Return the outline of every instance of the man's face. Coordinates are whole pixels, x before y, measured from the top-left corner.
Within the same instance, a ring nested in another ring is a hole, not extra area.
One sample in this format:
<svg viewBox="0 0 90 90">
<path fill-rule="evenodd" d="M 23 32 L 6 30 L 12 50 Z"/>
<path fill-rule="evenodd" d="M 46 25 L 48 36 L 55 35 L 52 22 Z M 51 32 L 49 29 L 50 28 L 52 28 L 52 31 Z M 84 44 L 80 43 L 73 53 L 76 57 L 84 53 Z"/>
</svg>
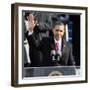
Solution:
<svg viewBox="0 0 90 90">
<path fill-rule="evenodd" d="M 52 32 L 53 30 L 54 37 L 57 41 L 58 40 L 63 37 L 64 33 L 64 25 L 57 25 L 53 28 Z"/>
</svg>

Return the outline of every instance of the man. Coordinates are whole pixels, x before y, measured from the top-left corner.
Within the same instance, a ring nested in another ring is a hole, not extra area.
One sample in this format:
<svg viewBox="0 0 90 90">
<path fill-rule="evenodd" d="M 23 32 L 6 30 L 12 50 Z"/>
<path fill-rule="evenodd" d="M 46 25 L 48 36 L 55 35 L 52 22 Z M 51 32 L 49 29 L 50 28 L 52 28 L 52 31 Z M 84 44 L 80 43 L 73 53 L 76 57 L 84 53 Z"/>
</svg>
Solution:
<svg viewBox="0 0 90 90">
<path fill-rule="evenodd" d="M 34 35 L 36 39 L 36 40 L 40 41 L 42 39 L 39 27 L 37 26 L 37 22 L 33 14 L 34 13 L 27 12 L 29 13 L 25 13 L 25 23 L 26 29 L 25 36 L 23 36 L 27 38 L 29 30 L 34 30 Z M 42 66 L 42 56 L 43 58 L 41 51 L 38 51 L 35 47 L 34 49 L 32 45 L 29 45 L 29 55 L 31 62 L 32 63 L 28 65 L 27 63 L 25 66 L 36 67 Z"/>
<path fill-rule="evenodd" d="M 23 37 L 27 38 L 28 36 L 29 30 L 33 30 L 34 36 L 37 41 L 41 41 L 43 37 L 48 37 L 49 36 L 48 31 L 49 30 L 42 30 L 40 27 L 39 23 L 37 21 L 36 16 L 35 18 L 34 13 L 30 12 L 26 12 L 28 13 L 25 13 L 25 27 L 26 25 L 25 30 L 25 36 Z M 43 58 L 42 52 L 33 47 L 31 46 L 33 45 L 29 45 L 29 55 L 31 63 L 29 65 L 28 63 L 24 65 L 27 66 L 34 67 L 38 67 L 42 66 L 42 62 Z"/>
<path fill-rule="evenodd" d="M 50 37 L 44 38 L 40 41 L 36 40 L 34 32 L 34 29 L 32 28 L 30 28 L 28 34 L 27 33 L 27 38 L 29 45 L 36 49 L 41 51 L 43 55 L 43 61 L 42 59 L 43 63 L 43 66 L 53 66 L 64 65 L 68 66 L 66 65 L 75 65 L 75 64 L 72 53 L 72 48 L 71 44 L 65 41 L 63 37 L 65 32 L 65 26 L 62 22 L 56 21 L 58 22 L 55 22 L 52 28 L 53 36 L 54 37 Z M 32 22 L 28 20 L 30 26 L 31 24 L 33 28 L 35 23 L 32 23 Z"/>
</svg>

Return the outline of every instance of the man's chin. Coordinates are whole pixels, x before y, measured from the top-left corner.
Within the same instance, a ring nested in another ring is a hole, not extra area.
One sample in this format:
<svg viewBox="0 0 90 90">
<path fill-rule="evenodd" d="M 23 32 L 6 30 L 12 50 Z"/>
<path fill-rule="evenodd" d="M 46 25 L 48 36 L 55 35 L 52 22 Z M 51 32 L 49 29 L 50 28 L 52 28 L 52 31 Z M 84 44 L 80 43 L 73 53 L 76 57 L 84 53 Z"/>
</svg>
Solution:
<svg viewBox="0 0 90 90">
<path fill-rule="evenodd" d="M 61 40 L 59 39 L 61 38 L 56 38 L 57 41 Z"/>
<path fill-rule="evenodd" d="M 56 41 L 60 40 L 61 37 L 55 39 L 58 40 Z"/>
</svg>

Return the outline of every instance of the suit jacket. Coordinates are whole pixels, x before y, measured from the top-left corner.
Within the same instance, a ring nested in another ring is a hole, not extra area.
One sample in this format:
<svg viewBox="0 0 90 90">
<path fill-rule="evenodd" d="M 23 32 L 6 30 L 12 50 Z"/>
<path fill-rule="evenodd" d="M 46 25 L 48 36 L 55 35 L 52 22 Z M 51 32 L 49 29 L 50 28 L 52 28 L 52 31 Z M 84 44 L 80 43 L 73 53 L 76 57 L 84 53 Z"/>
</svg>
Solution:
<svg viewBox="0 0 90 90">
<path fill-rule="evenodd" d="M 52 46 L 54 49 L 55 45 L 53 37 L 46 37 L 44 38 L 40 41 L 39 41 L 35 38 L 35 34 L 33 33 L 32 35 L 28 36 L 28 39 L 27 37 L 30 46 L 31 46 L 36 49 L 41 51 L 43 56 L 42 65 L 43 66 L 55 66 L 55 64 L 52 60 L 51 54 Z M 67 42 L 63 39 L 62 42 L 62 58 L 61 56 L 59 63 L 58 61 L 58 65 L 75 65 L 75 64 L 72 53 L 72 48 L 71 44 Z M 36 57 L 35 55 L 34 57 Z M 36 59 L 37 61 L 37 58 Z"/>
</svg>

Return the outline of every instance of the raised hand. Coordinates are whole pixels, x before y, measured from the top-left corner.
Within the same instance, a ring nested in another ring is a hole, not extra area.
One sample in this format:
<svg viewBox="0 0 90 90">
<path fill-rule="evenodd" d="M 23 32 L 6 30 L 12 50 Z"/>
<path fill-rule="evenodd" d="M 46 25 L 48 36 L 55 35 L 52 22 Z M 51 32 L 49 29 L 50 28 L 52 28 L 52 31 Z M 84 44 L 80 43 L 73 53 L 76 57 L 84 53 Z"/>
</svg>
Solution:
<svg viewBox="0 0 90 90">
<path fill-rule="evenodd" d="M 33 14 L 29 14 L 28 18 L 27 16 L 28 24 L 28 29 L 30 32 L 33 31 L 36 24 L 35 18 L 34 18 Z"/>
</svg>

